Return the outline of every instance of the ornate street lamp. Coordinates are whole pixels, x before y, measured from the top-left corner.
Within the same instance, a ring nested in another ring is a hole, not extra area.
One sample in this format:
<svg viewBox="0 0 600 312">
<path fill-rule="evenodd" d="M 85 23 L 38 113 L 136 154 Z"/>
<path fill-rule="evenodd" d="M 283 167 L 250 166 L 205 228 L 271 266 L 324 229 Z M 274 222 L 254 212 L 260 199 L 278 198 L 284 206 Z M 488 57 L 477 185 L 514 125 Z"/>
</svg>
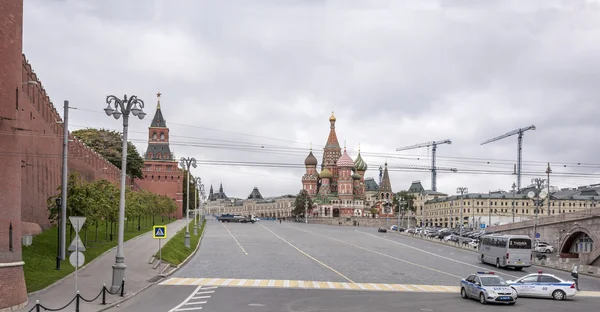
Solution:
<svg viewBox="0 0 600 312">
<path fill-rule="evenodd" d="M 197 166 L 196 159 L 192 157 L 193 158 L 186 158 L 182 157 L 180 160 L 180 166 L 185 170 L 187 170 L 187 187 L 186 210 L 186 230 L 185 234 L 184 243 L 185 247 L 190 248 L 190 243 L 189 222 L 189 198 L 190 194 L 189 190 L 190 184 L 190 167 L 196 168 Z"/>
<path fill-rule="evenodd" d="M 109 95 L 106 99 L 107 106 L 104 110 L 107 116 L 113 116 L 116 120 L 123 116 L 123 134 L 121 168 L 120 195 L 118 229 L 118 242 L 115 263 L 113 269 L 111 292 L 116 292 L 120 288 L 125 275 L 125 271 L 126 267 L 124 259 L 124 230 L 125 208 L 126 169 L 127 165 L 127 158 L 128 142 L 127 138 L 129 122 L 129 115 L 137 116 L 141 121 L 147 114 L 143 112 L 144 102 L 135 95 L 128 98 L 125 94 L 122 100 L 113 95 Z"/>
</svg>

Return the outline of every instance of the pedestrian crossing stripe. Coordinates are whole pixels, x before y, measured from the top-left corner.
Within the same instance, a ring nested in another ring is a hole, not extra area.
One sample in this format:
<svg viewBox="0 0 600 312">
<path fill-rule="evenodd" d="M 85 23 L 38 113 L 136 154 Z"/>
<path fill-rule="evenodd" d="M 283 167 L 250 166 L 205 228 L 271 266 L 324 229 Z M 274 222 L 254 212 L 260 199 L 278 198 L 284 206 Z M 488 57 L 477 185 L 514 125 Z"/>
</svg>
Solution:
<svg viewBox="0 0 600 312">
<path fill-rule="evenodd" d="M 323 281 L 283 280 L 257 279 L 214 278 L 170 278 L 159 283 L 159 285 L 170 286 L 209 286 L 232 287 L 271 288 L 308 289 L 356 290 L 354 291 L 375 291 L 398 292 L 435 293 L 460 293 L 460 286 L 454 286 L 409 284 L 366 283 L 333 282 Z M 600 297 L 600 291 L 579 291 L 575 297 Z"/>
<path fill-rule="evenodd" d="M 153 226 L 153 238 L 158 239 L 162 239 L 166 238 L 166 225 L 160 225 L 158 226 Z"/>
</svg>

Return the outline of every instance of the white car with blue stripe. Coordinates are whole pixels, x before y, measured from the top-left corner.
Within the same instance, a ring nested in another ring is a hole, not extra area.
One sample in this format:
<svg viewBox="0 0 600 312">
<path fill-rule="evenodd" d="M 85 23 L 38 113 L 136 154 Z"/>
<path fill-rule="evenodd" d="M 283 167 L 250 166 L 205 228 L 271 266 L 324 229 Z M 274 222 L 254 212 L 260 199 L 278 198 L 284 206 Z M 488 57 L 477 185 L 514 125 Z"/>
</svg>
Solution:
<svg viewBox="0 0 600 312">
<path fill-rule="evenodd" d="M 511 305 L 515 304 L 518 296 L 516 291 L 508 285 L 509 284 L 500 277 L 494 274 L 494 272 L 477 272 L 476 274 L 472 274 L 466 278 L 462 279 L 460 287 L 461 291 L 461 297 L 465 299 L 473 298 L 479 300 L 481 304 L 492 303 L 503 303 Z"/>
<path fill-rule="evenodd" d="M 552 298 L 556 300 L 563 300 L 575 296 L 577 292 L 575 284 L 573 281 L 566 281 L 555 276 L 555 275 L 543 273 L 543 271 L 538 271 L 538 273 L 529 274 L 513 281 L 506 281 L 513 289 L 517 291 L 519 297 L 525 297 Z"/>
</svg>

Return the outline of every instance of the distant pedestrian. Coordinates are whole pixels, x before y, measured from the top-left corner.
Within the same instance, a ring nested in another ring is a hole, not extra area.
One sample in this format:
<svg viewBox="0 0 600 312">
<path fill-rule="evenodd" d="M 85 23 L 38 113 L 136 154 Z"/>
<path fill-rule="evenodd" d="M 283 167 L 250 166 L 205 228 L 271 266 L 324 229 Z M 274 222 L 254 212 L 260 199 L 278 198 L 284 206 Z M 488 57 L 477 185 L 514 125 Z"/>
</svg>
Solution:
<svg viewBox="0 0 600 312">
<path fill-rule="evenodd" d="M 576 286 L 576 290 L 579 291 L 580 291 L 578 283 L 578 275 L 579 277 L 578 270 L 578 266 L 574 266 L 572 273 L 571 271 L 571 275 L 573 278 Z"/>
<path fill-rule="evenodd" d="M 280 225 L 282 222 L 281 218 L 279 221 Z"/>
</svg>

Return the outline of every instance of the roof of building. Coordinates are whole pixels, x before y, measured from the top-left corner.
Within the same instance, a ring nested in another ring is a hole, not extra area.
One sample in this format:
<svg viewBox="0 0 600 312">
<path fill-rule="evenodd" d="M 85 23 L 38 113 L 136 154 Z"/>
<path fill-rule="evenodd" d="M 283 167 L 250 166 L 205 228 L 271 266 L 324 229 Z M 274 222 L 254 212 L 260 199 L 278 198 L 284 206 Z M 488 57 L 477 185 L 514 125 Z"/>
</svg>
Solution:
<svg viewBox="0 0 600 312">
<path fill-rule="evenodd" d="M 257 187 L 254 187 L 251 193 L 248 197 L 248 199 L 263 199 L 263 197 Z"/>
<path fill-rule="evenodd" d="M 379 186 L 375 180 L 374 178 L 366 178 L 365 181 L 365 187 L 366 187 L 365 191 L 377 191 L 379 190 Z"/>
<path fill-rule="evenodd" d="M 354 162 L 354 166 L 357 171 L 367 171 L 368 167 L 366 162 L 365 162 L 361 156 L 360 151 L 360 145 L 359 147 L 358 154 L 356 159 Z"/>
<path fill-rule="evenodd" d="M 167 143 L 154 143 L 148 145 L 148 148 L 145 155 L 145 159 L 148 160 L 166 160 L 171 161 L 173 160 L 169 144 Z M 167 159 L 162 158 L 167 154 L 169 155 Z M 160 159 L 158 156 L 159 152 L 160 154 Z"/>
<path fill-rule="evenodd" d="M 425 190 L 420 181 L 418 179 L 417 181 L 413 181 L 407 191 L 409 193 L 421 193 L 425 191 Z"/>
<path fill-rule="evenodd" d="M 155 114 L 152 120 L 151 125 L 150 127 L 167 128 L 166 121 L 163 116 L 160 105 L 160 98 L 161 94 L 159 92 L 157 95 L 158 100 L 157 101 L 157 106 Z"/>
<path fill-rule="evenodd" d="M 326 168 L 324 168 L 319 175 L 319 177 L 323 179 L 324 178 L 332 178 L 333 176 L 333 174 Z"/>
<path fill-rule="evenodd" d="M 309 154 L 306 158 L 305 161 L 305 165 L 308 166 L 315 166 L 319 163 L 318 162 L 317 158 L 312 154 L 312 148 Z"/>
<path fill-rule="evenodd" d="M 387 162 L 386 161 L 384 168 L 383 175 L 380 188 L 379 191 L 382 192 L 388 192 L 393 193 L 390 180 L 388 170 Z"/>
<path fill-rule="evenodd" d="M 344 151 L 341 157 L 338 159 L 337 164 L 338 167 L 349 167 L 354 168 L 354 162 L 348 154 L 345 148 Z"/>
<path fill-rule="evenodd" d="M 352 179 L 355 180 L 359 180 L 361 179 L 361 175 L 356 172 L 352 175 Z"/>
</svg>

